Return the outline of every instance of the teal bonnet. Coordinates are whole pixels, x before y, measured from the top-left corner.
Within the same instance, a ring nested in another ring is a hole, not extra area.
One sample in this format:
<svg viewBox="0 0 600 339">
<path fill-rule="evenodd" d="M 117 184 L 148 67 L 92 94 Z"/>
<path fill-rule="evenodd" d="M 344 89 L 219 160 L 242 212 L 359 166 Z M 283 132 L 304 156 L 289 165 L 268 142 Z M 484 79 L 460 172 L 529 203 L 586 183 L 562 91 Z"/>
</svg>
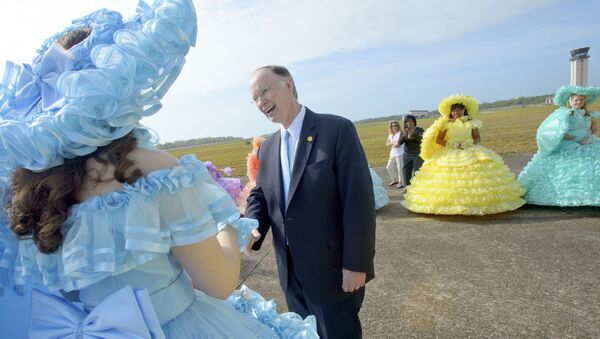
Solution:
<svg viewBox="0 0 600 339">
<path fill-rule="evenodd" d="M 566 106 L 571 95 L 575 94 L 582 95 L 586 97 L 586 103 L 591 104 L 598 100 L 600 96 L 600 87 L 592 86 L 581 86 L 569 85 L 567 86 L 563 86 L 559 88 L 554 97 L 553 101 L 555 105 L 566 107 Z"/>
</svg>

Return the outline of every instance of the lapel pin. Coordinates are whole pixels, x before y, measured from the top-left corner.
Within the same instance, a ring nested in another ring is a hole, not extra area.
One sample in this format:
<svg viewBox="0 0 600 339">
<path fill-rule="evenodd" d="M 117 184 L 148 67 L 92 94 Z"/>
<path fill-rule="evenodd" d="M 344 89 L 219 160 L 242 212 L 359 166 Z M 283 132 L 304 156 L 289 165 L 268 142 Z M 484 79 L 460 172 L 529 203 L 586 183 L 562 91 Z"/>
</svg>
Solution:
<svg viewBox="0 0 600 339">
<path fill-rule="evenodd" d="M 307 139 L 307 140 L 310 144 L 313 140 L 313 136 L 308 136 Z"/>
</svg>

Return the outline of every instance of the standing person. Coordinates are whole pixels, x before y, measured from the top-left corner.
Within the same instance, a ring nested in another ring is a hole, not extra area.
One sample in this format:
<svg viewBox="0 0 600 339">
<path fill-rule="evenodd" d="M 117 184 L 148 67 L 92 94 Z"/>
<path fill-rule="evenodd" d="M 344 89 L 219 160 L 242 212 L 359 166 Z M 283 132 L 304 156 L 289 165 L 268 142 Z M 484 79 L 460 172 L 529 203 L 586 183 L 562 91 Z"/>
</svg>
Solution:
<svg viewBox="0 0 600 339">
<path fill-rule="evenodd" d="M 481 139 L 479 129 L 482 125 L 481 121 L 476 120 L 478 105 L 475 99 L 463 94 L 455 94 L 441 100 L 438 110 L 442 116 L 435 121 L 424 134 L 421 155 L 425 161 L 421 169 L 415 176 L 412 184 L 408 187 L 402 204 L 411 211 L 419 213 L 450 215 L 460 214 L 465 215 L 480 215 L 497 213 L 516 209 L 523 205 L 524 201 L 521 197 L 525 192 L 500 156 L 479 144 Z"/>
<path fill-rule="evenodd" d="M 386 167 L 390 180 L 389 186 L 395 186 L 398 188 L 403 188 L 403 148 L 399 142 L 401 135 L 402 135 L 398 121 L 393 120 L 389 122 L 388 126 L 389 134 L 385 145 L 390 147 L 390 153 L 388 163 Z"/>
<path fill-rule="evenodd" d="M 405 128 L 400 139 L 399 144 L 404 146 L 403 165 L 403 177 L 404 185 L 408 186 L 410 184 L 415 172 L 419 170 L 423 163 L 423 160 L 420 156 L 421 146 L 421 142 L 424 130 L 417 126 L 417 121 L 415 116 L 411 115 L 406 115 L 404 119 Z"/>
<path fill-rule="evenodd" d="M 315 113 L 299 103 L 295 84 L 288 70 L 281 66 L 267 66 L 258 69 L 253 73 L 250 83 L 250 92 L 257 107 L 269 120 L 280 125 L 280 129 L 263 142 L 259 154 L 259 168 L 255 187 L 248 200 L 245 216 L 258 219 L 261 237 L 251 249 L 259 250 L 269 228 L 272 232 L 280 282 L 289 309 L 303 316 L 314 314 L 317 319 L 319 335 L 324 338 L 361 338 L 362 330 L 358 314 L 365 294 L 365 284 L 374 277 L 373 259 L 375 251 L 375 214 L 372 183 L 365 155 L 352 122 L 339 116 Z"/>
<path fill-rule="evenodd" d="M 235 292 L 240 270 L 240 250 L 248 241 L 256 220 L 240 219 L 237 207 L 225 190 L 214 180 L 203 163 L 190 155 L 177 159 L 150 146 L 148 131 L 138 123 L 143 117 L 158 112 L 161 99 L 180 72 L 186 55 L 196 38 L 196 15 L 192 0 L 160 0 L 151 5 L 141 2 L 136 16 L 125 22 L 117 11 L 100 10 L 74 21 L 73 25 L 48 39 L 31 65 L 19 66 L 9 63 L 0 98 L 0 166 L 12 172 L 7 209 L 10 229 L 18 237 L 1 239 L 6 233 L 0 231 L 0 277 L 14 267 L 14 280 L 26 279 L 44 284 L 48 290 L 65 292 L 64 296 L 33 290 L 31 300 L 31 338 L 242 338 L 317 337 L 315 320 L 304 321 L 294 314 L 280 315 L 256 293 L 246 288 Z M 17 240 L 17 253 L 7 251 Z M 77 306 L 70 301 L 79 301 L 84 307 Z"/>
<path fill-rule="evenodd" d="M 600 87 L 563 86 L 555 93 L 554 102 L 559 107 L 542 122 L 537 131 L 536 136 L 538 151 L 521 172 L 518 179 L 526 188 L 525 200 L 530 204 L 557 206 L 600 206 L 600 148 L 600 138 L 593 133 L 592 126 L 593 121 L 600 119 L 600 112 L 591 112 L 587 105 L 591 104 L 600 98 Z"/>
</svg>

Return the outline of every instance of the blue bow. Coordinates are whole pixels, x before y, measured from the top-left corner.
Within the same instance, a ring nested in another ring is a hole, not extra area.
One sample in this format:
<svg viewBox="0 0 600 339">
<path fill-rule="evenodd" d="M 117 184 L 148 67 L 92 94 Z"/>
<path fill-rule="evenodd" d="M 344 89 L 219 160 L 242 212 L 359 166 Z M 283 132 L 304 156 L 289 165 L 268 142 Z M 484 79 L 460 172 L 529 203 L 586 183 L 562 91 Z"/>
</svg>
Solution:
<svg viewBox="0 0 600 339">
<path fill-rule="evenodd" d="M 131 286 L 127 286 L 107 297 L 88 314 L 70 302 L 63 298 L 34 289 L 32 293 L 30 338 L 138 338 L 164 339 L 165 337 L 153 307 L 147 290 L 134 290 Z"/>
<path fill-rule="evenodd" d="M 24 64 L 24 67 L 17 80 L 14 104 L 16 110 L 24 114 L 28 113 L 42 100 L 42 107 L 44 111 L 61 108 L 64 104 L 64 98 L 59 92 L 56 87 L 59 76 L 63 73 L 72 69 L 75 60 L 69 57 L 64 49 L 59 45 L 54 43 L 47 51 L 42 58 L 38 74 L 34 74 L 32 67 L 28 64 Z"/>
</svg>

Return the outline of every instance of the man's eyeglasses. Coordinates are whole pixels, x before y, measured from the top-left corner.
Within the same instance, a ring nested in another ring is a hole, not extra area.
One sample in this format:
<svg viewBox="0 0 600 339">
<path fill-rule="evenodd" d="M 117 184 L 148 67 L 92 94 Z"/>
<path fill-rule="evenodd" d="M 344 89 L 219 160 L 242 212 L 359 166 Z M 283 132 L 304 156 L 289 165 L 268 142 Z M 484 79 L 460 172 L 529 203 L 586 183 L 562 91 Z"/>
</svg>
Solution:
<svg viewBox="0 0 600 339">
<path fill-rule="evenodd" d="M 265 96 L 269 93 L 270 89 L 270 85 L 269 87 L 265 87 L 261 90 L 259 94 L 256 95 L 251 98 L 251 104 L 255 104 L 258 103 L 259 100 L 265 98 Z"/>
</svg>

